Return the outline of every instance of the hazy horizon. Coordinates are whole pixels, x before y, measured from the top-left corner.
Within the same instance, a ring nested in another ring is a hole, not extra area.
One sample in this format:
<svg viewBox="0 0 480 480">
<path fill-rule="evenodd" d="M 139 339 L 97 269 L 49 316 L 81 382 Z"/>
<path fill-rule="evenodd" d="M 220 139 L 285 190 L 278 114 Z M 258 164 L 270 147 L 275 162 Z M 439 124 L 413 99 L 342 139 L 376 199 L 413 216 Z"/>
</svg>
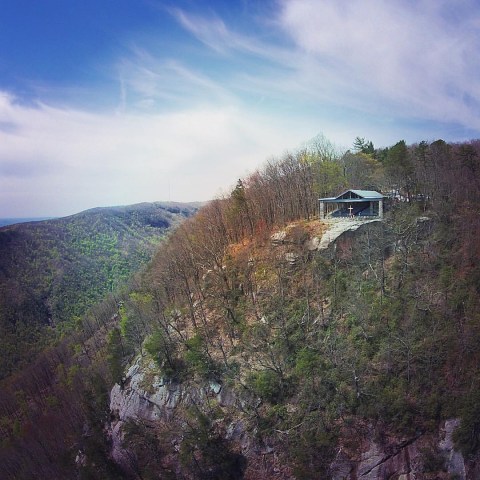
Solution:
<svg viewBox="0 0 480 480">
<path fill-rule="evenodd" d="M 19 217 L 17 218 L 0 218 L 0 228 L 6 226 L 18 224 L 23 223 L 34 222 L 48 220 L 56 218 L 60 218 L 58 217 Z"/>
<path fill-rule="evenodd" d="M 93 206 L 79 211 L 75 211 L 62 215 L 42 215 L 36 216 L 14 217 L 0 217 L 0 227 L 11 225 L 18 223 L 26 223 L 32 221 L 40 221 L 57 219 L 79 214 L 90 210 L 115 208 L 124 207 L 129 207 L 142 204 L 158 203 L 165 204 L 201 204 L 206 203 L 201 201 L 185 202 L 178 202 L 175 200 L 156 200 L 158 201 L 146 202 L 141 201 L 133 204 L 110 205 L 109 204 Z"/>
</svg>

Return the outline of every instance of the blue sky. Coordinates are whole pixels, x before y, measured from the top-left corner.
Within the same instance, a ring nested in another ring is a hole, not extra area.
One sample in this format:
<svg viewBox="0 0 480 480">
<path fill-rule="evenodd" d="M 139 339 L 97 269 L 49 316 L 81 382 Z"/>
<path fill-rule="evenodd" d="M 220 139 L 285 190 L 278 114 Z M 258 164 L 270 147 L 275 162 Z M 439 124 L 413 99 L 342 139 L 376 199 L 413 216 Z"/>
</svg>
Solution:
<svg viewBox="0 0 480 480">
<path fill-rule="evenodd" d="M 227 192 L 237 179 L 248 174 L 267 160 L 296 149 L 320 133 L 342 149 L 349 148 L 357 135 L 372 140 L 376 146 L 388 146 L 403 138 L 409 143 L 440 138 L 453 142 L 480 137 L 480 6 L 477 0 L 363 0 L 240 0 L 236 1 L 96 0 L 1 0 L 0 5 L 0 217 L 69 215 L 90 207 L 163 200 L 193 201 L 209 199 Z"/>
</svg>

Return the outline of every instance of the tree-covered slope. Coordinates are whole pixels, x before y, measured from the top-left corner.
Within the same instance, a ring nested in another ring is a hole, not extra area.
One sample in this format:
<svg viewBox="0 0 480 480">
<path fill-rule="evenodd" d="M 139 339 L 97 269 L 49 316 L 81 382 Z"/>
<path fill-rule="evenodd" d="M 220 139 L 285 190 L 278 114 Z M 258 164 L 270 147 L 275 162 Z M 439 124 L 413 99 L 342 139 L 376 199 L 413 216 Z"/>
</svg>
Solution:
<svg viewBox="0 0 480 480">
<path fill-rule="evenodd" d="M 2 341 L 2 353 L 0 367 L 0 377 L 8 374 L 18 361 L 32 355 L 43 344 L 47 341 L 53 327 L 57 332 L 70 326 L 94 304 L 108 292 L 112 292 L 135 272 L 148 262 L 167 231 L 180 220 L 189 216 L 196 210 L 196 205 L 169 203 L 144 203 L 131 206 L 92 209 L 69 217 L 7 226 L 0 229 L 0 334 Z"/>
<path fill-rule="evenodd" d="M 408 146 L 403 141 L 384 151 L 345 156 L 331 161 L 306 151 L 271 165 L 238 183 L 230 197 L 210 203 L 176 230 L 150 265 L 142 286 L 125 300 L 121 320 L 142 327 L 144 334 L 129 335 L 129 329 L 121 329 L 123 345 L 149 353 L 157 368 L 146 360 L 139 395 L 152 396 L 159 406 L 156 418 L 139 411 L 144 423 L 130 416 L 137 433 L 126 446 L 137 461 L 138 472 L 147 471 L 153 460 L 143 449 L 147 438 L 152 451 L 165 453 L 155 458 L 159 469 L 167 467 L 180 478 L 277 478 L 288 479 L 369 478 L 377 480 L 411 474 L 423 479 L 454 478 L 462 470 L 468 479 L 479 478 L 480 427 L 478 402 L 480 349 L 479 216 L 473 208 L 480 200 L 480 142 L 451 145 L 439 141 Z M 344 186 L 364 188 L 376 183 L 389 198 L 386 218 L 339 239 L 329 251 L 317 251 L 313 237 L 324 228 L 312 219 L 318 192 L 339 194 Z M 456 447 L 463 454 L 461 470 L 452 468 L 441 446 L 441 428 L 453 418 L 458 426 L 453 435 Z M 158 401 L 166 380 L 171 392 L 184 392 L 170 420 L 167 402 Z M 127 397 L 132 394 L 131 378 L 117 378 Z M 378 459 L 368 467 L 361 463 L 373 450 Z M 388 462 L 388 458 L 416 456 L 413 462 Z M 227 458 L 216 459 L 215 452 L 220 444 Z M 254 451 L 273 453 L 270 461 Z M 119 342 L 120 335 L 109 338 L 112 347 Z M 169 447 L 178 444 L 178 455 Z M 207 391 L 202 400 L 196 392 Z"/>
</svg>

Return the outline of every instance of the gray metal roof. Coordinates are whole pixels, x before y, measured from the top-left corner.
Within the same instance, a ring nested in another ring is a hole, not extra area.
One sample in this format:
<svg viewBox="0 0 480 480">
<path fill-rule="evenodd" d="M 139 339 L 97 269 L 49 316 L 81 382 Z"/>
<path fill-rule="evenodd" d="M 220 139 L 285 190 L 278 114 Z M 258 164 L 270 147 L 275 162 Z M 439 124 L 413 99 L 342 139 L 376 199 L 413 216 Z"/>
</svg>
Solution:
<svg viewBox="0 0 480 480">
<path fill-rule="evenodd" d="M 336 202 L 340 203 L 347 202 L 357 202 L 371 200 L 380 200 L 384 198 L 382 194 L 376 191 L 366 190 L 358 190 L 350 189 L 345 191 L 336 197 L 331 197 L 321 198 L 320 201 L 331 202 Z M 339 198 L 349 192 L 351 192 L 361 197 L 356 199 L 345 199 Z"/>
<path fill-rule="evenodd" d="M 351 191 L 356 194 L 365 198 L 376 198 L 380 199 L 384 197 L 382 194 L 376 191 L 366 190 L 346 190 L 348 191 L 346 192 Z M 345 191 L 342 195 L 346 193 Z"/>
</svg>

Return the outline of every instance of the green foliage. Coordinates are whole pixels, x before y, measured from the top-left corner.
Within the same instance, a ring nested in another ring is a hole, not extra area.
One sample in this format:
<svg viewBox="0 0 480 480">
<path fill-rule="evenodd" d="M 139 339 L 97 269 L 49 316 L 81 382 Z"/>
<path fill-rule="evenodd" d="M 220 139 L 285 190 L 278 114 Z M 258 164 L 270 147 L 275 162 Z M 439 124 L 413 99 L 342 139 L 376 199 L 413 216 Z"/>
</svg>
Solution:
<svg viewBox="0 0 480 480">
<path fill-rule="evenodd" d="M 346 183 L 343 174 L 343 170 L 341 164 L 335 161 L 326 160 L 315 164 L 314 166 L 315 176 L 315 181 L 314 190 L 318 195 L 323 197 L 337 193 L 345 188 Z"/>
<path fill-rule="evenodd" d="M 415 425 L 414 420 L 416 412 L 414 406 L 408 397 L 407 390 L 405 382 L 391 377 L 386 385 L 382 386 L 378 385 L 379 388 L 375 395 L 375 401 L 369 405 L 372 410 L 368 413 L 373 416 L 377 415 L 378 417 L 392 425 L 399 431 L 404 431 L 415 430 Z"/>
<path fill-rule="evenodd" d="M 375 151 L 372 141 L 364 140 L 366 139 L 362 137 L 362 138 L 357 136 L 354 141 L 353 146 L 356 152 L 373 155 Z"/>
<path fill-rule="evenodd" d="M 108 480 L 121 479 L 125 477 L 118 465 L 114 463 L 110 457 L 109 451 L 110 445 L 104 433 L 104 426 L 109 416 L 109 395 L 108 388 L 103 379 L 97 372 L 91 372 L 87 382 L 82 390 L 82 396 L 83 410 L 85 413 L 85 423 L 84 427 L 88 428 L 89 435 L 84 436 L 82 452 L 86 455 L 86 464 L 79 469 L 79 475 L 81 480 L 99 480 L 103 479 Z"/>
<path fill-rule="evenodd" d="M 115 327 L 109 332 L 107 340 L 107 361 L 109 368 L 112 381 L 114 383 L 122 384 L 123 372 L 123 356 L 124 354 L 122 341 L 121 334 L 119 329 Z"/>
<path fill-rule="evenodd" d="M 406 144 L 404 140 L 402 140 L 389 149 L 384 164 L 387 176 L 390 178 L 391 186 L 394 188 L 406 193 L 407 197 L 410 199 L 415 192 L 416 183 L 414 165 Z"/>
<path fill-rule="evenodd" d="M 186 348 L 183 358 L 186 367 L 190 374 L 198 376 L 205 379 L 217 379 L 219 376 L 219 369 L 218 367 L 208 354 L 205 342 L 201 335 L 198 334 L 187 340 L 185 344 Z"/>
<path fill-rule="evenodd" d="M 443 453 L 438 451 L 438 446 L 434 445 L 428 445 L 420 451 L 423 459 L 424 469 L 425 472 L 430 472 L 434 473 L 441 472 L 446 470 L 445 465 L 445 456 L 441 454 Z"/>
<path fill-rule="evenodd" d="M 161 370 L 164 375 L 170 378 L 174 378 L 179 376 L 184 368 L 183 364 L 177 356 L 175 350 L 175 346 L 172 342 L 166 335 L 164 331 L 157 328 L 146 340 L 144 344 L 146 350 L 154 360 L 157 365 Z"/>
<path fill-rule="evenodd" d="M 147 338 L 144 345 L 145 349 L 154 360 L 159 367 L 163 367 L 165 359 L 165 345 L 166 341 L 165 338 L 165 334 L 161 330 L 157 329 Z"/>
<path fill-rule="evenodd" d="M 337 438 L 337 433 L 332 428 L 328 428 L 321 413 L 317 412 L 312 412 L 307 414 L 303 421 L 297 429 L 294 434 L 289 435 L 288 442 L 288 454 L 293 465 L 295 477 L 301 480 L 307 480 L 313 478 L 329 478 L 329 466 L 335 453 L 335 449 Z"/>
<path fill-rule="evenodd" d="M 312 377 L 317 371 L 321 363 L 319 354 L 308 347 L 304 347 L 297 353 L 295 367 L 295 371 L 296 375 L 304 379 L 308 379 Z"/>
<path fill-rule="evenodd" d="M 146 426 L 136 423 L 127 426 L 125 440 L 130 446 L 135 474 L 143 478 L 172 475 L 161 465 L 166 451 L 180 462 L 177 473 L 183 478 L 242 478 L 246 460 L 237 453 L 240 444 L 226 442 L 226 429 L 237 420 L 247 434 L 254 430 L 257 442 L 278 447 L 277 461 L 297 478 L 329 478 L 328 468 L 340 445 L 360 443 L 364 425 L 376 425 L 380 434 L 413 438 L 420 432 L 437 433 L 439 420 L 460 414 L 462 423 L 454 438 L 466 456 L 477 453 L 480 445 L 480 397 L 476 372 L 480 356 L 478 239 L 480 231 L 475 208 L 478 198 L 475 144 L 466 149 L 439 143 L 409 147 L 403 142 L 373 155 L 371 143 L 358 138 L 358 154 L 339 157 L 308 151 L 288 157 L 239 183 L 230 196 L 207 205 L 199 215 L 172 234 L 147 271 L 121 299 L 119 326 L 107 336 L 106 358 L 112 378 L 121 381 L 123 356 L 140 349 L 146 332 L 145 348 L 165 375 L 198 391 L 212 380 L 223 386 L 222 397 L 234 391 L 243 408 L 230 408 L 209 393 L 190 410 L 179 407 L 170 425 L 181 445 L 178 454 L 171 451 L 172 440 L 163 430 L 169 422 Z M 375 181 L 400 194 L 392 197 L 386 221 L 366 225 L 338 239 L 334 248 L 321 252 L 308 250 L 305 242 L 323 228 L 319 222 L 297 222 L 302 218 L 311 218 L 319 195 L 331 195 L 347 185 Z M 72 317 L 68 330 L 77 334 L 75 356 L 87 364 L 84 352 L 103 344 L 101 334 L 119 305 L 117 300 L 103 310 L 98 307 L 81 324 Z M 98 430 L 107 419 L 105 392 L 88 387 L 89 400 L 84 407 L 95 438 L 90 445 L 93 460 L 103 465 L 106 449 Z M 87 369 L 77 368 L 59 354 L 63 361 L 56 374 L 61 392 L 41 396 L 42 407 L 53 411 L 82 381 Z M 23 422 L 16 423 L 2 411 L 0 427 L 8 445 L 29 441 Z M 19 388 L 13 411 L 21 417 L 28 415 L 36 397 L 28 390 Z M 78 250 L 92 253 L 95 242 L 110 250 L 114 242 L 107 234 L 77 243 Z M 286 241 L 274 246 L 268 240 L 271 228 L 296 220 L 296 226 L 288 225 Z M 425 467 L 432 475 L 444 467 L 435 449 L 425 450 Z M 79 336 L 90 323 L 96 322 L 93 339 Z M 41 367 L 31 383 L 44 393 Z M 31 297 L 22 299 L 26 311 L 36 311 Z M 294 264 L 284 260 L 289 252 L 299 256 Z M 15 327 L 28 328 L 18 319 Z"/>
<path fill-rule="evenodd" d="M 277 373 L 271 370 L 263 370 L 258 372 L 254 372 L 249 375 L 247 382 L 248 387 L 251 388 L 254 393 L 264 400 L 274 404 L 282 400 L 284 390 L 284 386 L 282 380 Z"/>
<path fill-rule="evenodd" d="M 374 158 L 373 153 L 359 152 L 355 154 L 348 152 L 342 158 L 345 180 L 350 187 L 366 188 L 367 189 L 378 190 L 380 185 L 384 184 L 383 171 L 383 167 L 381 163 Z M 370 148 L 366 150 L 370 152 Z"/>
<path fill-rule="evenodd" d="M 129 449 L 132 459 L 131 466 L 135 473 L 145 480 L 152 480 L 160 478 L 167 480 L 173 480 L 177 478 L 174 472 L 164 466 L 164 459 L 170 448 L 169 444 L 165 445 L 165 439 L 151 427 L 149 428 L 140 421 L 129 419 L 126 423 L 123 429 L 124 433 L 124 444 Z"/>
<path fill-rule="evenodd" d="M 125 350 L 129 353 L 133 352 L 141 346 L 146 332 L 145 327 L 136 314 L 132 309 L 128 309 L 124 306 L 121 306 L 119 310 L 119 316 L 120 320 L 119 323 L 121 335 L 125 344 Z"/>
</svg>

